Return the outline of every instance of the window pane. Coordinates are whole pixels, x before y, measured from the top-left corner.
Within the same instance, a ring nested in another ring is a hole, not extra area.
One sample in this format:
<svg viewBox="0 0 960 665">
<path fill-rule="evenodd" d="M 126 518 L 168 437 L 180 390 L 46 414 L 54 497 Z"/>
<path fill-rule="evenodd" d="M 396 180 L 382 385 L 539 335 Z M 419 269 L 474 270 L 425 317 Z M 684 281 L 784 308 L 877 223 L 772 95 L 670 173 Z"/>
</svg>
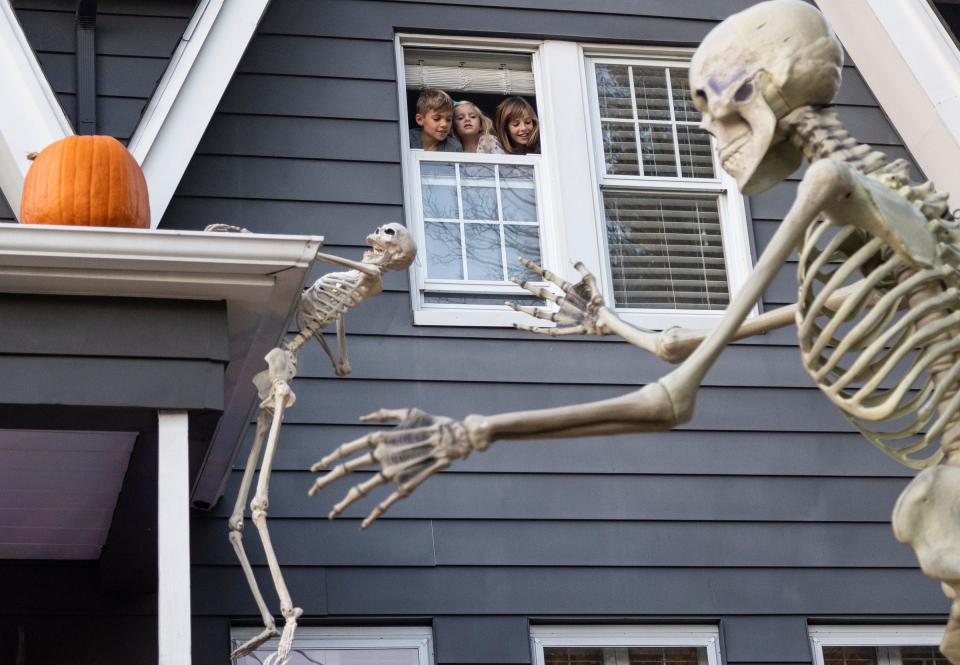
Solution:
<svg viewBox="0 0 960 665">
<path fill-rule="evenodd" d="M 714 178 L 713 157 L 713 152 L 709 134 L 699 128 L 688 125 L 676 125 L 681 167 L 683 177 L 694 178 Z"/>
<path fill-rule="evenodd" d="M 458 219 L 458 211 L 455 166 L 451 163 L 421 162 L 421 190 L 424 215 L 425 219 Z"/>
<path fill-rule="evenodd" d="M 425 228 L 426 233 L 427 277 L 438 279 L 463 279 L 462 249 L 460 234 L 460 224 L 454 223 L 426 223 Z"/>
<path fill-rule="evenodd" d="M 595 68 L 600 114 L 601 118 L 613 118 L 634 119 L 630 89 L 629 71 L 627 65 L 619 65 L 598 63 Z"/>
<path fill-rule="evenodd" d="M 615 302 L 620 307 L 670 309 L 721 310 L 729 303 L 717 197 L 653 194 L 638 192 L 606 190 L 603 195 L 609 254 Z"/>
<path fill-rule="evenodd" d="M 520 221 L 537 222 L 537 209 L 536 192 L 533 179 L 505 179 L 501 181 L 501 196 L 503 221 Z"/>
<path fill-rule="evenodd" d="M 826 647 L 823 648 L 824 661 L 825 665 L 877 665 L 877 651 L 875 647 L 856 647 L 844 646 Z"/>
<path fill-rule="evenodd" d="M 519 263 L 518 258 L 524 258 L 540 265 L 541 261 L 538 230 L 536 226 L 505 225 L 504 230 L 508 276 L 530 281 L 542 281 L 539 276 Z"/>
<path fill-rule="evenodd" d="M 900 650 L 902 665 L 950 665 L 949 662 L 936 646 L 902 646 Z"/>
<path fill-rule="evenodd" d="M 635 127 L 634 123 L 618 122 L 602 122 L 603 146 L 607 173 L 617 175 L 640 175 L 638 163 L 638 153 L 636 141 Z"/>
<path fill-rule="evenodd" d="M 420 251 L 426 262 L 426 278 L 431 279 L 489 281 L 504 282 L 512 275 L 532 280 L 538 279 L 518 263 L 517 258 L 521 256 L 536 262 L 541 261 L 535 166 L 530 164 L 491 164 L 471 162 L 467 156 L 451 158 L 450 162 L 420 161 L 421 191 L 423 199 L 425 247 Z"/>
<path fill-rule="evenodd" d="M 498 220 L 495 171 L 493 165 L 461 164 L 460 169 L 462 202 L 463 208 L 463 220 Z"/>
<path fill-rule="evenodd" d="M 707 662 L 706 649 L 702 647 L 610 647 L 594 648 L 572 647 L 544 647 L 544 657 L 546 665 L 697 665 L 701 662 Z"/>
<path fill-rule="evenodd" d="M 671 125 L 650 125 L 640 124 L 639 129 L 644 175 L 662 177 L 677 177 L 677 172 L 673 133 Z"/>
<path fill-rule="evenodd" d="M 665 70 L 661 68 L 647 67 L 632 67 L 635 99 L 636 99 L 637 117 L 643 120 L 670 120 L 670 111 Z"/>
<path fill-rule="evenodd" d="M 669 71 L 671 80 L 671 90 L 673 98 L 673 106 L 676 120 L 681 122 L 685 121 L 694 122 L 699 122 L 700 118 L 700 114 L 692 104 L 691 95 L 688 82 L 688 71 L 684 69 L 675 69 L 671 68 Z"/>
<path fill-rule="evenodd" d="M 466 247 L 468 280 L 504 280 L 500 234 L 498 225 L 483 224 L 464 224 L 464 235 Z"/>
</svg>

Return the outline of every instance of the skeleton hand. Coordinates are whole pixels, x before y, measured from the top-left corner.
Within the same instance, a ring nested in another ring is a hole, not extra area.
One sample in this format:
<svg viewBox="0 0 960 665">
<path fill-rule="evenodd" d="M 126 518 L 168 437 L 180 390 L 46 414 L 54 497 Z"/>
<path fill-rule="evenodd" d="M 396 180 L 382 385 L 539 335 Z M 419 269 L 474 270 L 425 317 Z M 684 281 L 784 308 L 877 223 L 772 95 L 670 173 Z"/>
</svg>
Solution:
<svg viewBox="0 0 960 665">
<path fill-rule="evenodd" d="M 315 481 L 309 492 L 311 496 L 334 481 L 364 466 L 379 462 L 382 469 L 370 479 L 351 488 L 344 498 L 328 513 L 331 519 L 378 486 L 392 482 L 397 485 L 397 489 L 374 508 L 360 526 L 366 528 L 397 501 L 410 495 L 414 489 L 435 473 L 447 467 L 455 459 L 464 459 L 474 450 L 483 450 L 489 445 L 482 419 L 471 415 L 461 423 L 442 416 L 434 416 L 417 409 L 381 409 L 362 417 L 360 421 L 382 423 L 397 422 L 396 429 L 371 433 L 341 446 L 311 467 L 311 471 L 319 471 L 362 450 L 371 451 L 340 463 Z"/>
<path fill-rule="evenodd" d="M 574 266 L 583 278 L 577 284 L 571 284 L 537 264 L 524 258 L 518 259 L 523 265 L 559 287 L 564 295 L 558 296 L 548 289 L 515 278 L 511 280 L 538 297 L 554 303 L 560 308 L 556 310 L 543 306 L 533 307 L 519 305 L 511 302 L 506 303 L 515 310 L 542 319 L 557 323 L 557 327 L 535 326 L 515 324 L 516 329 L 553 336 L 577 334 L 589 334 L 604 335 L 610 332 L 599 317 L 602 310 L 607 309 L 594 277 L 579 261 Z"/>
</svg>

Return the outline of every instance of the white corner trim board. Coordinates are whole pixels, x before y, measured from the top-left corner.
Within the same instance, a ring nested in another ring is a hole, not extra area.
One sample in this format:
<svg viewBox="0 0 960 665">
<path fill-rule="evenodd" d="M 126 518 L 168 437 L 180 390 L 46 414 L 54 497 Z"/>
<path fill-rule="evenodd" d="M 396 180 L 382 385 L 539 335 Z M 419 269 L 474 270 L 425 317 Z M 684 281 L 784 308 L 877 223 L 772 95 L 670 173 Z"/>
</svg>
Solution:
<svg viewBox="0 0 960 665">
<path fill-rule="evenodd" d="M 173 56 L 128 145 L 129 150 L 143 167 L 150 195 L 151 229 L 157 227 L 236 68 L 270 0 L 201 0 Z M 30 164 L 25 155 L 74 133 L 31 48 L 8 1 L 0 0 L 0 85 L 5 93 L 4 103 L 0 106 L 0 188 L 18 219 L 23 181 Z"/>
<path fill-rule="evenodd" d="M 0 187 L 15 215 L 19 216 L 23 179 L 30 165 L 27 154 L 41 149 L 50 143 L 74 133 L 71 126 L 45 76 L 36 57 L 23 32 L 12 8 L 7 0 L 0 0 L 0 87 L 4 92 L 4 99 L 0 107 Z"/>
<path fill-rule="evenodd" d="M 901 136 L 920 167 L 940 190 L 960 195 L 960 172 L 956 168 L 960 150 L 960 53 L 926 0 L 816 0 L 873 93 Z"/>
<path fill-rule="evenodd" d="M 157 227 L 236 68 L 268 5 L 270 0 L 248 0 L 228 2 L 224 0 L 202 0 L 184 34 L 158 87 L 127 147 L 143 168 L 150 192 L 151 228 Z"/>
</svg>

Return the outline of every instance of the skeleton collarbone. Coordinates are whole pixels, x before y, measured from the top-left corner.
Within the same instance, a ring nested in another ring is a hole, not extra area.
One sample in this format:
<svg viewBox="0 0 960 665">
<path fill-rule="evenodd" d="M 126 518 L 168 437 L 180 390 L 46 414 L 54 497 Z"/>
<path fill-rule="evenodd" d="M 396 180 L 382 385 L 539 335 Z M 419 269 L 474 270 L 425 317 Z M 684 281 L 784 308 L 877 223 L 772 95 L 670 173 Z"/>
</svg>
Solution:
<svg viewBox="0 0 960 665">
<path fill-rule="evenodd" d="M 952 400 L 960 383 L 960 302 L 954 222 L 942 215 L 946 210 L 945 197 L 936 194 L 930 185 L 911 186 L 906 177 L 906 163 L 878 164 L 867 174 L 843 158 L 850 150 L 836 156 L 827 151 L 819 151 L 816 158 L 843 162 L 844 178 L 851 186 L 823 211 L 823 217 L 809 225 L 798 266 L 798 332 L 804 368 L 830 400 L 876 446 L 906 466 L 922 468 L 938 462 L 944 454 L 939 447 L 943 434 L 960 434 L 960 400 Z M 859 276 L 865 277 L 861 286 L 834 310 L 825 305 L 832 293 Z"/>
</svg>

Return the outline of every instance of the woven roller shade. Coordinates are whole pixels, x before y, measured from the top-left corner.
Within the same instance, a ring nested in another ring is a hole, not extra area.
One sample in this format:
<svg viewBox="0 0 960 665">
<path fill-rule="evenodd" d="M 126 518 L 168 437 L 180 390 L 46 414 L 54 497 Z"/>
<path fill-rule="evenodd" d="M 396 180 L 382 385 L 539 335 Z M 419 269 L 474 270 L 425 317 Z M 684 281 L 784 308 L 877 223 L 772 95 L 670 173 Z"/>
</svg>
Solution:
<svg viewBox="0 0 960 665">
<path fill-rule="evenodd" d="M 530 56 L 521 54 L 423 49 L 405 49 L 404 54 L 406 88 L 417 90 L 430 87 L 435 87 L 450 92 L 476 92 L 506 95 L 533 95 L 535 90 Z"/>
</svg>

